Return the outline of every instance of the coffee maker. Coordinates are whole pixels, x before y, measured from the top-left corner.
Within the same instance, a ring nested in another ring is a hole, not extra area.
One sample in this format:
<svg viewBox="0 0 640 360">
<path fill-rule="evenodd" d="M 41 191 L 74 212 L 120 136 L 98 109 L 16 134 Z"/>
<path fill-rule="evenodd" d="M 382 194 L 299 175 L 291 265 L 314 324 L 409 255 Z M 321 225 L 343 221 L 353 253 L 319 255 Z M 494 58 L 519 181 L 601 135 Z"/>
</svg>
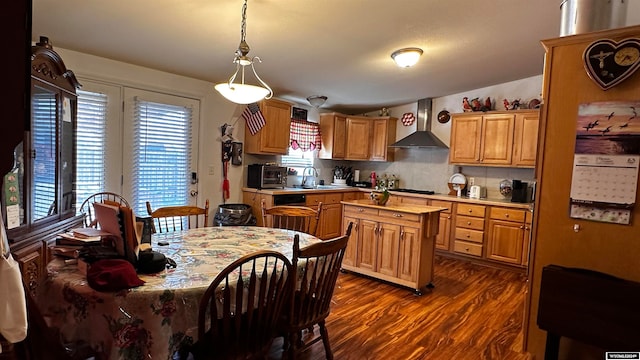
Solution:
<svg viewBox="0 0 640 360">
<path fill-rule="evenodd" d="M 526 203 L 530 202 L 530 198 L 528 190 L 528 183 L 518 180 L 512 180 L 512 191 L 511 202 Z"/>
</svg>

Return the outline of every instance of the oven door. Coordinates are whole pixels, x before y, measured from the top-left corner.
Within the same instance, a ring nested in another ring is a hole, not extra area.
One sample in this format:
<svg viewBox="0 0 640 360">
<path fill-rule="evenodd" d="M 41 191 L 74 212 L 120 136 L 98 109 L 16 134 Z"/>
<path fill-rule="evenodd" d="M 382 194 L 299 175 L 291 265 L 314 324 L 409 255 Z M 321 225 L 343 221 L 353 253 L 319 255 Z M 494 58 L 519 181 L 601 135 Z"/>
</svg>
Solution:
<svg viewBox="0 0 640 360">
<path fill-rule="evenodd" d="M 280 195 L 273 195 L 273 204 L 276 206 L 280 205 L 297 206 L 306 206 L 306 194 L 284 194 Z"/>
</svg>

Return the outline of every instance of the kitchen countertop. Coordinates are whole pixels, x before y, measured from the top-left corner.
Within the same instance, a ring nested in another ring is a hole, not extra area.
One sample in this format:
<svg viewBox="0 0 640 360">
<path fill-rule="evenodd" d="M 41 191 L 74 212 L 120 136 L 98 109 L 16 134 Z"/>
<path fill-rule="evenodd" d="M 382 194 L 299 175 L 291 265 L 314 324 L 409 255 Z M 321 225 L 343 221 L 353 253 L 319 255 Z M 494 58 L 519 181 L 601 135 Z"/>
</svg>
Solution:
<svg viewBox="0 0 640 360">
<path fill-rule="evenodd" d="M 409 204 L 398 204 L 388 203 L 385 205 L 376 205 L 372 203 L 370 199 L 361 199 L 357 200 L 340 201 L 343 205 L 355 205 L 361 207 L 371 208 L 383 210 L 387 210 L 408 213 L 419 214 L 423 214 L 439 212 L 447 209 L 445 208 L 432 206 Z"/>
<path fill-rule="evenodd" d="M 430 199 L 448 201 L 486 205 L 499 206 L 529 210 L 533 210 L 533 203 L 515 203 L 507 199 L 499 198 L 489 198 L 473 199 L 466 197 L 457 197 L 456 195 L 440 194 L 436 194 L 430 195 L 414 193 L 400 192 L 389 190 L 390 194 L 398 196 Z M 245 191 L 271 195 L 279 195 L 296 193 L 309 194 L 326 193 L 349 192 L 358 191 L 368 193 L 374 190 L 370 188 L 348 187 L 339 187 L 329 186 L 331 187 L 311 189 L 299 188 L 267 189 L 244 188 L 241 190 Z"/>
</svg>

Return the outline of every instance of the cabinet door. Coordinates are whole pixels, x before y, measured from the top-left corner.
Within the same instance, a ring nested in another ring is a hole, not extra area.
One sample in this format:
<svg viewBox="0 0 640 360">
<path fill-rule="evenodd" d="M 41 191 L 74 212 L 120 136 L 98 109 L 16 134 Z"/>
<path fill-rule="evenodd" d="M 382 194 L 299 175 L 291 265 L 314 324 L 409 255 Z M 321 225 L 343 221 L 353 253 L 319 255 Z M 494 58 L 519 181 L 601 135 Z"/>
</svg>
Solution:
<svg viewBox="0 0 640 360">
<path fill-rule="evenodd" d="M 340 236 L 341 232 L 341 215 L 342 213 L 341 204 L 328 204 L 327 206 L 323 205 L 322 213 L 320 216 L 320 221 L 318 234 L 321 239 L 325 240 L 334 238 Z"/>
<path fill-rule="evenodd" d="M 524 225 L 521 223 L 510 222 L 498 220 L 489 220 L 489 232 L 486 255 L 487 258 L 507 263 L 520 265 L 522 262 L 524 231 Z"/>
<path fill-rule="evenodd" d="M 493 115 L 485 115 L 483 118 L 481 141 L 481 151 L 480 162 L 484 164 L 494 164 L 507 165 L 511 164 L 513 148 L 514 120 L 514 115 L 508 114 L 497 114 Z"/>
<path fill-rule="evenodd" d="M 381 119 L 374 119 L 372 123 L 371 152 L 369 160 L 376 161 L 393 161 L 394 157 L 394 149 L 388 147 L 391 141 L 395 140 L 395 118 L 383 118 Z"/>
<path fill-rule="evenodd" d="M 245 147 L 244 152 L 252 154 L 286 154 L 289 146 L 289 133 L 291 118 L 291 105 L 287 102 L 275 99 L 260 101 L 260 109 L 267 123 L 263 127 L 257 134 L 252 135 L 245 123 Z"/>
<path fill-rule="evenodd" d="M 537 142 L 539 122 L 539 113 L 537 112 L 516 114 L 515 121 L 515 128 L 514 143 L 512 165 L 519 167 L 534 167 L 537 154 Z"/>
<path fill-rule="evenodd" d="M 15 251 L 13 255 L 18 263 L 22 274 L 23 280 L 27 290 L 37 299 L 37 290 L 40 279 L 44 277 L 47 258 L 43 241 L 37 241 L 32 244 L 22 249 Z"/>
<path fill-rule="evenodd" d="M 453 115 L 452 119 L 450 145 L 449 163 L 463 163 L 474 164 L 479 162 L 480 158 L 480 144 L 482 124 L 482 115 Z"/>
<path fill-rule="evenodd" d="M 397 277 L 398 269 L 400 230 L 400 226 L 398 225 L 383 223 L 379 223 L 378 226 L 377 261 L 377 267 L 376 271 L 382 274 L 390 276 Z"/>
<path fill-rule="evenodd" d="M 378 223 L 368 220 L 364 220 L 360 219 L 358 228 L 359 232 L 359 241 L 357 250 L 358 252 L 356 256 L 356 266 L 362 269 L 366 269 L 371 271 L 375 271 L 376 255 L 377 224 Z"/>
<path fill-rule="evenodd" d="M 347 118 L 346 122 L 347 134 L 347 141 L 345 158 L 349 160 L 369 160 L 369 152 L 371 127 L 371 123 L 370 119 L 362 118 Z"/>
<path fill-rule="evenodd" d="M 320 114 L 320 128 L 322 139 L 322 146 L 318 153 L 318 158 L 323 159 L 344 159 L 346 147 L 346 116 L 333 113 L 328 114 Z"/>
<path fill-rule="evenodd" d="M 451 229 L 452 219 L 451 214 L 445 213 L 441 213 L 439 219 L 439 231 L 435 239 L 435 248 L 443 250 L 449 250 Z"/>
<path fill-rule="evenodd" d="M 343 265 L 354 267 L 356 266 L 356 262 L 357 250 L 360 236 L 359 221 L 358 219 L 351 217 L 344 217 L 342 223 L 342 234 L 346 234 L 346 230 L 350 222 L 354 223 L 353 224 L 350 237 L 347 245 L 343 259 Z"/>
<path fill-rule="evenodd" d="M 256 220 L 256 226 L 268 226 L 264 224 L 263 225 L 262 212 L 261 208 L 263 199 L 265 201 L 265 205 L 267 208 L 273 206 L 273 196 L 269 195 L 261 194 L 254 191 L 243 191 L 243 203 L 251 206 L 252 213 Z"/>
<path fill-rule="evenodd" d="M 403 227 L 400 235 L 399 254 L 398 277 L 401 279 L 409 281 L 418 281 L 418 276 L 420 257 L 420 247 L 419 228 Z"/>
</svg>

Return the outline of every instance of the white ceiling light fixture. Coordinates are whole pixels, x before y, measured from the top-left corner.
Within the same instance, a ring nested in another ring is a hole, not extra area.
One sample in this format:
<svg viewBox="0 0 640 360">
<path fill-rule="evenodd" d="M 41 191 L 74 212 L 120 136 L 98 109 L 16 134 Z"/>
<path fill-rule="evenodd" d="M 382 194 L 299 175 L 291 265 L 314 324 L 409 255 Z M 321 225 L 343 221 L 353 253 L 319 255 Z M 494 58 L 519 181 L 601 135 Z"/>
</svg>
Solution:
<svg viewBox="0 0 640 360">
<path fill-rule="evenodd" d="M 326 102 L 327 98 L 326 96 L 314 95 L 307 97 L 307 100 L 313 107 L 318 108 L 324 104 Z"/>
<path fill-rule="evenodd" d="M 242 10 L 241 39 L 239 46 L 235 53 L 235 57 L 233 61 L 236 65 L 236 70 L 230 78 L 228 82 L 216 84 L 215 89 L 227 99 L 238 104 L 248 104 L 257 102 L 265 98 L 268 99 L 273 96 L 273 91 L 257 74 L 254 67 L 254 61 L 262 62 L 258 56 L 251 58 L 246 55 L 250 52 L 250 48 L 245 40 L 246 36 L 246 18 L 247 0 L 245 0 Z M 260 86 L 245 84 L 245 67 L 250 66 L 251 69 Z M 234 83 L 238 75 L 240 75 L 240 83 Z"/>
<path fill-rule="evenodd" d="M 391 56 L 396 63 L 398 67 L 410 67 L 416 64 L 423 53 L 423 49 L 413 47 L 411 48 L 405 48 L 394 51 Z"/>
</svg>

